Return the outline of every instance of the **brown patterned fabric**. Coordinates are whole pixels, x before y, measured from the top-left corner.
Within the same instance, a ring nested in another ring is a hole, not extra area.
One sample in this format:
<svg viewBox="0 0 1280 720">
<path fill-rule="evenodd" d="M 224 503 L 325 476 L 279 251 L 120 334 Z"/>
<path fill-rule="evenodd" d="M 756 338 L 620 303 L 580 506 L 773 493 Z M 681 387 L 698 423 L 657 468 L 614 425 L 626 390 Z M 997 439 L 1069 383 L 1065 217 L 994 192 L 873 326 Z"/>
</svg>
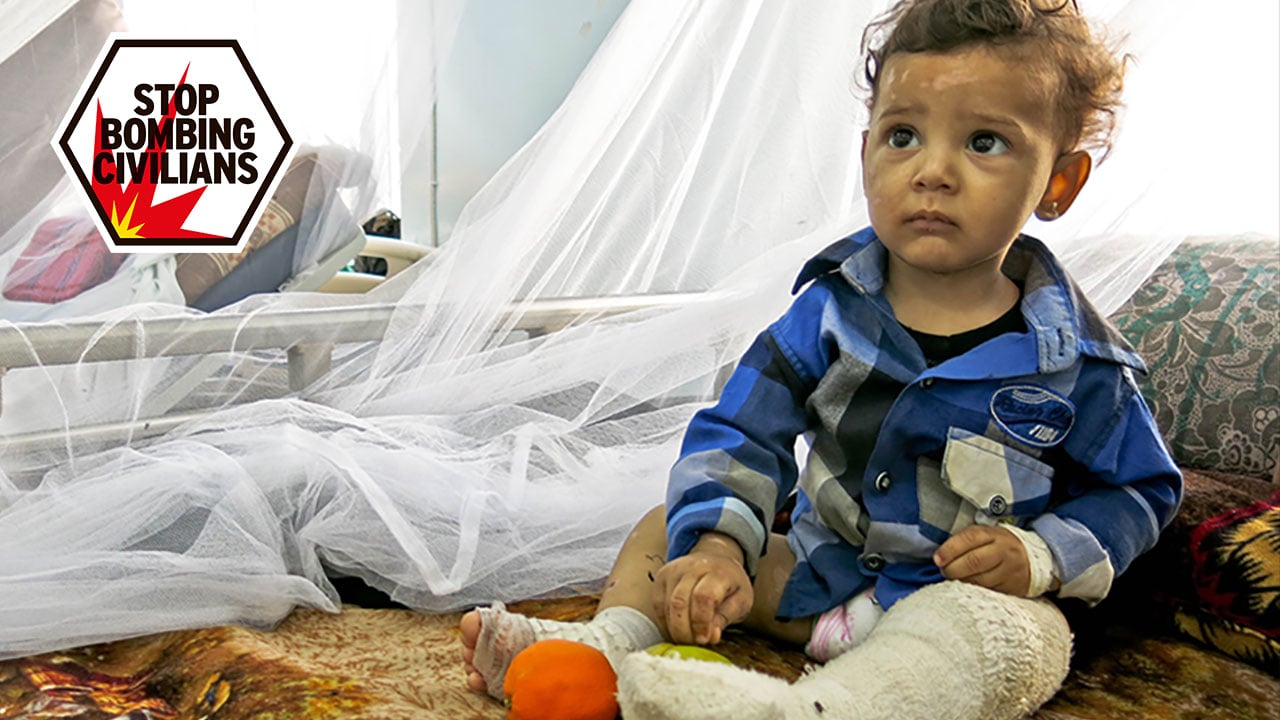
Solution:
<svg viewBox="0 0 1280 720">
<path fill-rule="evenodd" d="M 1113 627 L 1086 652 L 1077 649 L 1068 678 L 1057 695 L 1032 716 L 1035 720 L 1174 720 L 1192 718 L 1203 720 L 1280 720 L 1280 681 L 1251 666 L 1206 650 L 1197 644 L 1170 636 L 1137 634 L 1122 627 Z"/>
<path fill-rule="evenodd" d="M 1250 663 L 1275 676 L 1280 676 L 1280 640 L 1265 635 L 1254 629 L 1206 612 L 1192 610 L 1176 612 L 1175 619 L 1179 630 L 1184 634 L 1227 655 Z"/>
<path fill-rule="evenodd" d="M 456 614 L 431 616 L 406 611 L 347 608 L 339 616 L 299 609 L 273 633 L 230 627 L 176 632 L 0 663 L 0 719 L 72 717 L 82 720 L 117 718 L 255 720 L 387 719 L 500 720 L 506 715 L 501 703 L 464 689 Z M 1280 682 L 1247 665 L 1172 638 L 1139 636 L 1119 629 L 1088 650 L 1077 653 L 1073 671 L 1061 692 L 1033 717 L 1042 720 L 1092 720 L 1104 718 L 1187 718 L 1253 720 L 1280 718 Z M 737 665 L 793 680 L 810 664 L 798 649 L 782 647 L 739 632 L 731 632 L 717 649 Z M 591 617 L 594 597 L 521 603 L 514 610 L 565 621 Z"/>
<path fill-rule="evenodd" d="M 269 243 L 300 218 L 306 206 L 313 175 L 317 166 L 315 154 L 305 154 L 294 158 L 242 249 L 236 253 L 181 253 L 176 255 L 176 278 L 187 304 L 192 304 L 217 282 L 228 274 L 251 253 Z"/>
<path fill-rule="evenodd" d="M 0 719 L 72 717 L 82 720 L 104 720 L 122 717 L 158 720 L 186 718 L 327 720 L 331 718 L 414 720 L 425 718 L 496 719 L 503 717 L 502 708 L 487 697 L 468 692 L 463 684 L 456 627 L 459 616 L 429 616 L 406 611 L 348 609 L 338 616 L 310 610 L 297 610 L 273 633 L 230 627 L 174 632 L 0 663 Z"/>
<path fill-rule="evenodd" d="M 1280 241 L 1273 237 L 1188 238 L 1111 319 L 1147 362 L 1151 371 L 1143 383 L 1143 391 L 1179 465 L 1271 479 L 1276 474 L 1280 450 L 1280 292 L 1276 291 L 1280 268 Z"/>
</svg>

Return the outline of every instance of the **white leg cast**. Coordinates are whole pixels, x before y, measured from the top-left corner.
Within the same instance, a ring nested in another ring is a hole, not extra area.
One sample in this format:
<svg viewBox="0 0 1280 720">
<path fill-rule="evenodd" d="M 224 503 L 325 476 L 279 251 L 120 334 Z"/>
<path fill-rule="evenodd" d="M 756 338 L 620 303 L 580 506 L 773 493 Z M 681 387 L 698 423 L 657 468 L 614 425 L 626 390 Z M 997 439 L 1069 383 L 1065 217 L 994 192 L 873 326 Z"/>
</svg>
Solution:
<svg viewBox="0 0 1280 720">
<path fill-rule="evenodd" d="M 624 717 L 646 720 L 846 720 L 1011 720 L 1027 715 L 1053 696 L 1067 673 L 1071 647 L 1070 631 L 1061 613 L 1049 601 L 1015 598 L 969 584 L 946 582 L 924 588 L 900 602 L 884 615 L 866 642 L 791 685 L 757 673 L 721 665 L 634 655 L 624 661 L 619 679 L 619 697 Z"/>
</svg>

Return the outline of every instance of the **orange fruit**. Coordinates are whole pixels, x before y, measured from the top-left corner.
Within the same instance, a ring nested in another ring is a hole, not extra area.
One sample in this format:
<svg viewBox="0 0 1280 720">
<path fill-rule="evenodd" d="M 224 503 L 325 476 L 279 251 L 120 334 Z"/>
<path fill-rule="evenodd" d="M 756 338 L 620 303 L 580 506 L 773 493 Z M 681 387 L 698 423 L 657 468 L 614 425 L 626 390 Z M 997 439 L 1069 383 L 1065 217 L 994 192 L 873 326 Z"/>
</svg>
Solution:
<svg viewBox="0 0 1280 720">
<path fill-rule="evenodd" d="M 615 672 L 602 652 L 586 644 L 560 639 L 548 639 L 531 644 L 514 657 L 507 670 L 503 688 L 508 720 L 614 720 L 619 712 L 616 696 L 617 680 Z"/>
</svg>

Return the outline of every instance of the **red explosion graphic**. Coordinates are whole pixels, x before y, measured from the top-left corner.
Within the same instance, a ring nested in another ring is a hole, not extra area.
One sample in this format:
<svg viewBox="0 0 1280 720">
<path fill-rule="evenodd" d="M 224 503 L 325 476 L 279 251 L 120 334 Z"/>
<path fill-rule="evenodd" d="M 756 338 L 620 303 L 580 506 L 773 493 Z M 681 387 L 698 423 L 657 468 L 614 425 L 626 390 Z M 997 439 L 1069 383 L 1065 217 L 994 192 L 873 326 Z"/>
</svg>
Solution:
<svg viewBox="0 0 1280 720">
<path fill-rule="evenodd" d="M 208 186 L 203 186 L 157 204 L 154 197 L 158 184 L 155 180 L 156 174 L 147 171 L 130 174 L 117 166 L 114 156 L 101 162 L 107 176 L 116 178 L 116 182 L 100 183 L 96 173 L 90 173 L 93 191 L 120 239 L 144 239 L 149 238 L 172 239 L 192 238 L 201 239 L 221 239 L 221 236 L 185 230 L 183 225 Z M 103 112 L 100 99 L 97 104 L 97 114 L 95 130 L 95 158 L 100 154 L 110 155 L 110 150 L 104 147 L 102 135 Z M 145 163 L 159 164 L 166 150 L 166 143 L 163 139 L 148 149 L 142 157 Z M 176 92 L 169 100 L 166 114 L 159 122 L 160 129 L 172 121 L 176 113 Z M 177 85 L 185 85 L 189 63 Z"/>
</svg>

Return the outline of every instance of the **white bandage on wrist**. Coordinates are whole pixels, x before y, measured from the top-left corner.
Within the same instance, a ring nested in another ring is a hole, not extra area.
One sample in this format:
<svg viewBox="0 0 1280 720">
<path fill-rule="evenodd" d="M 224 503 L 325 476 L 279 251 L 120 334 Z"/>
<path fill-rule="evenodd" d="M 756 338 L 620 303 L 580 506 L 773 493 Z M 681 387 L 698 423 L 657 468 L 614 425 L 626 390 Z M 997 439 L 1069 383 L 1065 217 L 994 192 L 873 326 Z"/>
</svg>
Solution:
<svg viewBox="0 0 1280 720">
<path fill-rule="evenodd" d="M 1033 531 L 1027 530 L 1011 525 L 1000 526 L 1013 533 L 1023 544 L 1028 559 L 1030 570 L 1030 583 L 1027 596 L 1032 598 L 1041 596 L 1049 590 L 1058 576 L 1051 551 L 1042 537 Z"/>
</svg>

